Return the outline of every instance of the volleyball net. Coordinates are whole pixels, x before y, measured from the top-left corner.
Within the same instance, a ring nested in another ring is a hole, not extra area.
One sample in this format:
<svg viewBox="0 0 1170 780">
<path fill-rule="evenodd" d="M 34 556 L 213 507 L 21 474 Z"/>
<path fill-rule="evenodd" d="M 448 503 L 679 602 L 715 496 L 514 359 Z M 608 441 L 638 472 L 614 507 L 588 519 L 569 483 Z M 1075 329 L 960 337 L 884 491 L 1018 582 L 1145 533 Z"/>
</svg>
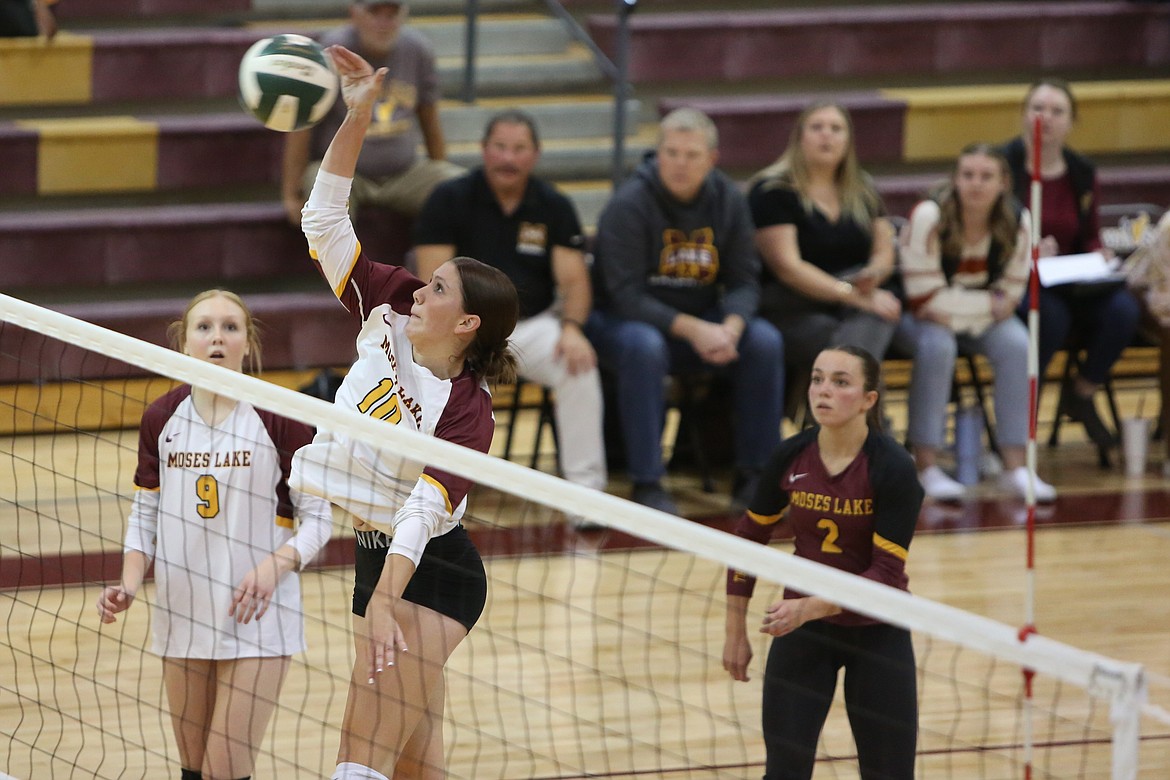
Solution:
<svg viewBox="0 0 1170 780">
<path fill-rule="evenodd" d="M 0 353 L 8 383 L 0 386 L 0 422 L 5 460 L 0 483 L 0 771 L 17 778 L 175 776 L 179 765 L 159 658 L 148 653 L 154 592 L 149 583 L 115 625 L 100 625 L 94 606 L 102 585 L 118 580 L 138 441 L 136 421 L 151 400 L 182 381 L 473 479 L 465 524 L 484 558 L 490 584 L 486 612 L 446 666 L 445 769 L 450 778 L 712 778 L 758 776 L 763 772 L 760 689 L 768 636 L 756 638 L 751 683 L 734 683 L 722 667 L 727 566 L 760 577 L 752 614 L 760 614 L 784 584 L 914 632 L 919 702 L 918 775 L 930 778 L 999 778 L 1030 777 L 1138 778 L 1146 680 L 1141 667 L 1034 635 L 1021 639 L 1009 625 L 796 558 L 781 544 L 757 545 L 700 523 L 671 517 L 503 460 L 420 435 L 254 377 L 239 374 L 1 295 Z M 335 526 L 332 540 L 300 578 L 308 651 L 295 656 L 252 776 L 292 778 L 327 777 L 333 771 L 353 658 L 349 611 L 353 552 L 352 530 Z M 843 705 L 833 706 L 818 748 L 818 777 L 856 777 L 854 750 Z M 1024 669 L 1034 670 L 1032 718 L 1020 718 Z M 600 533 L 578 534 L 565 517 L 580 516 L 606 528 Z"/>
</svg>

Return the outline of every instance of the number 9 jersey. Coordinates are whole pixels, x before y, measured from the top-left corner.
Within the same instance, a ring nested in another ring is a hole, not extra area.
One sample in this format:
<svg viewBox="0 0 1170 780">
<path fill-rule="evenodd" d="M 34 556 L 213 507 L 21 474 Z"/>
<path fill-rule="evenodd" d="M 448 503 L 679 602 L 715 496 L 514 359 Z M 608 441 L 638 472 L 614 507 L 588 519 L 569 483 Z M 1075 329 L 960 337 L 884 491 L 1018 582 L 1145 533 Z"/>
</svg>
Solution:
<svg viewBox="0 0 1170 780">
<path fill-rule="evenodd" d="M 302 567 L 314 557 L 331 533 L 331 511 L 326 501 L 290 490 L 287 482 L 293 453 L 311 440 L 312 428 L 240 402 L 221 424 L 209 426 L 196 411 L 189 386 L 182 385 L 150 404 L 141 423 L 134 498 L 127 531 L 126 550 L 138 550 L 154 561 L 157 594 L 152 612 L 153 652 L 166 657 L 216 659 L 289 655 L 305 648 L 299 577 L 283 576 L 263 617 L 241 625 L 229 613 L 234 589 L 250 571 L 286 542 L 298 549 Z M 301 524 L 301 532 L 294 532 L 294 514 Z"/>
</svg>

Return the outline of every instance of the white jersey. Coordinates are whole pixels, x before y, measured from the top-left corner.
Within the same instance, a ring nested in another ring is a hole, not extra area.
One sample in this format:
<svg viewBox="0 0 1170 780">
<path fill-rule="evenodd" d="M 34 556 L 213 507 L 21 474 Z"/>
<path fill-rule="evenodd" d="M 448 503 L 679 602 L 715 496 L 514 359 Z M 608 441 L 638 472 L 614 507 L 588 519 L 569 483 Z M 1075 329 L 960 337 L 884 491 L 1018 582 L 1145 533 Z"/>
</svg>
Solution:
<svg viewBox="0 0 1170 780">
<path fill-rule="evenodd" d="M 312 254 L 337 297 L 363 323 L 357 341 L 358 357 L 337 392 L 336 405 L 487 453 L 494 428 L 488 387 L 475 373 L 467 369 L 452 379 L 441 379 L 414 361 L 412 347 L 405 333 L 414 292 L 424 284 L 403 268 L 372 263 L 364 254 L 351 225 L 346 204 L 351 180 L 321 171 L 302 215 L 302 225 Z M 319 431 L 312 444 L 296 454 L 290 483 L 299 490 L 322 497 L 394 537 L 389 552 L 404 555 L 417 564 L 428 541 L 455 528 L 464 512 L 471 481 L 410 460 L 409 453 L 384 451 L 326 431 Z"/>
<path fill-rule="evenodd" d="M 189 386 L 180 386 L 153 402 L 141 421 L 135 496 L 125 546 L 154 558 L 157 599 L 153 613 L 153 652 L 166 657 L 213 659 L 289 655 L 305 648 L 299 577 L 283 576 L 265 615 L 244 625 L 228 614 L 235 588 L 249 571 L 288 541 L 298 550 L 302 566 L 311 560 L 331 535 L 331 513 L 326 501 L 289 490 L 287 479 L 294 450 L 310 441 L 311 428 L 240 402 L 222 423 L 210 427 L 196 411 Z M 294 534 L 294 506 L 302 530 Z"/>
</svg>

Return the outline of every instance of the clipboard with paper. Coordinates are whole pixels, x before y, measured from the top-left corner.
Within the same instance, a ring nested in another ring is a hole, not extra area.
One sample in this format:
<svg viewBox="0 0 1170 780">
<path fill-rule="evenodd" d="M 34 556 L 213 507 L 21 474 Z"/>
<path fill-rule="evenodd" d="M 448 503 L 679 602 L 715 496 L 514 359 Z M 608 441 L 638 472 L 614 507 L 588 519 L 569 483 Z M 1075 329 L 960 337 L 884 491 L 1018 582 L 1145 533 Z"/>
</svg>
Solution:
<svg viewBox="0 0 1170 780">
<path fill-rule="evenodd" d="M 1040 258 L 1037 263 L 1040 284 L 1046 288 L 1074 284 L 1097 288 L 1104 286 L 1115 286 L 1125 283 L 1125 275 L 1100 252 L 1089 252 Z"/>
</svg>

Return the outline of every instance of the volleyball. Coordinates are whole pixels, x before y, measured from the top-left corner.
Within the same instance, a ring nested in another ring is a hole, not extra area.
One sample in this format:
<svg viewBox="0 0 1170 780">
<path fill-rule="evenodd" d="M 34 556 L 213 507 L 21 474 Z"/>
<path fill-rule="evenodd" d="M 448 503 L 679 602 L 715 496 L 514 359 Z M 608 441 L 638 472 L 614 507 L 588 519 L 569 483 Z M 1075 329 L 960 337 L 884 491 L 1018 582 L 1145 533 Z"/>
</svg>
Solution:
<svg viewBox="0 0 1170 780">
<path fill-rule="evenodd" d="M 339 80 L 331 59 L 322 46 L 310 38 L 295 34 L 281 34 L 258 41 L 250 47 L 241 60 L 238 76 L 240 104 L 268 128 L 283 132 L 289 132 L 309 127 L 321 120 L 333 105 L 339 91 Z"/>
</svg>

